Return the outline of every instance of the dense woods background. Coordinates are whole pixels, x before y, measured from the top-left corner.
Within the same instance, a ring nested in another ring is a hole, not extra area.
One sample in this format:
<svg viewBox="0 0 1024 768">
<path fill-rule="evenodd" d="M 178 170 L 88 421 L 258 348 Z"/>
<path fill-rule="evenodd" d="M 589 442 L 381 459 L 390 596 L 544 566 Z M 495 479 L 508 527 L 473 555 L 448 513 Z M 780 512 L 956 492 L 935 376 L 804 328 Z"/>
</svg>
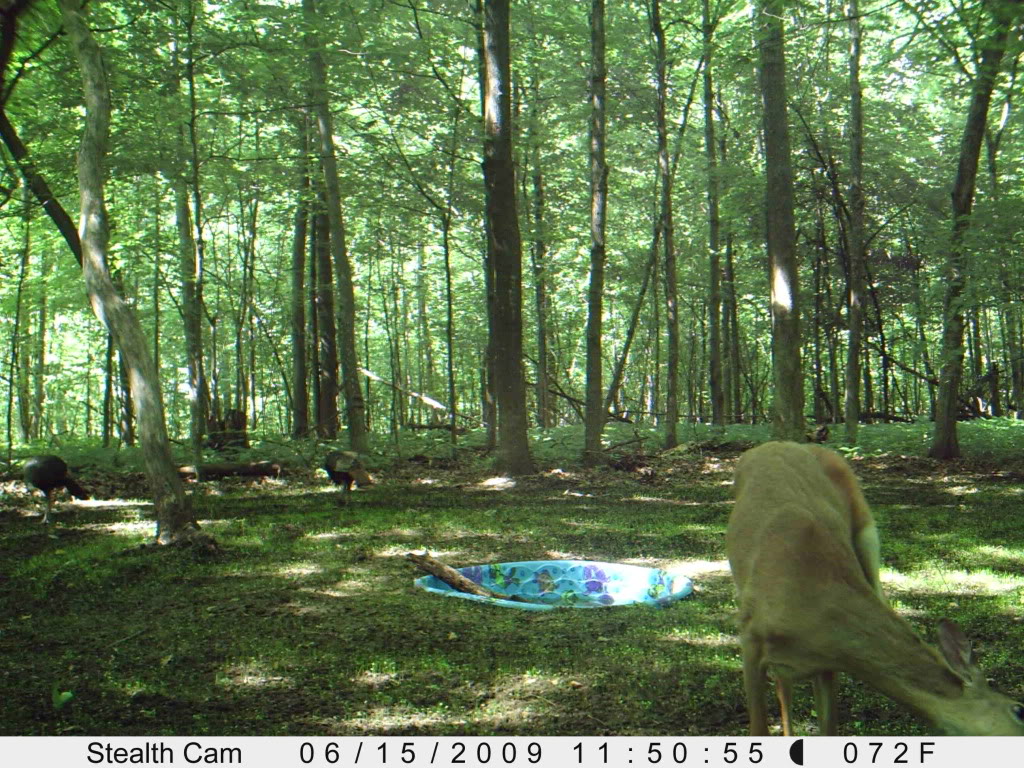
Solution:
<svg viewBox="0 0 1024 768">
<path fill-rule="evenodd" d="M 463 428 L 489 427 L 507 469 L 529 468 L 526 428 L 587 423 L 586 452 L 597 451 L 606 418 L 660 426 L 671 447 L 677 422 L 762 422 L 784 410 L 777 435 L 802 432 L 804 420 L 842 423 L 853 440 L 858 422 L 939 418 L 932 453 L 956 455 L 955 418 L 1017 415 L 1023 410 L 1021 233 L 1018 2 L 739 3 L 654 0 L 615 3 L 376 0 L 267 2 L 128 1 L 89 4 L 85 15 L 108 75 L 112 119 L 105 160 L 110 272 L 139 319 L 158 371 L 170 437 L 200 447 L 234 434 L 336 437 L 345 428 L 354 448 L 413 427 L 448 429 L 453 451 Z M 6 3 L 5 26 L 19 35 L 4 78 L 4 120 L 28 150 L 19 158 L 5 130 L 0 239 L 4 414 L 8 445 L 75 436 L 133 444 L 137 417 L 126 391 L 131 369 L 89 307 L 79 264 L 30 186 L 36 173 L 73 218 L 79 206 L 76 154 L 83 131 L 83 89 L 74 36 L 62 33 L 73 3 Z"/>
</svg>

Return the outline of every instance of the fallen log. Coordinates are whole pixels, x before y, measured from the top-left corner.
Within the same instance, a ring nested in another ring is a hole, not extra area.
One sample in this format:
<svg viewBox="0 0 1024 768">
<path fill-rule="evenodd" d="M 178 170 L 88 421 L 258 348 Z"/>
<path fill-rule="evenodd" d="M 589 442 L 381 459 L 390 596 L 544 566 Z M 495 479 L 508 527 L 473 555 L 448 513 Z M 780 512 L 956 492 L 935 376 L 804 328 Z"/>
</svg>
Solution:
<svg viewBox="0 0 1024 768">
<path fill-rule="evenodd" d="M 183 479 L 195 479 L 200 478 L 204 480 L 217 479 L 230 476 L 270 477 L 279 478 L 284 470 L 280 462 L 261 461 L 259 462 L 227 462 L 200 464 L 197 469 L 195 465 L 181 466 L 177 469 L 179 476 Z"/>
<path fill-rule="evenodd" d="M 528 602 L 517 596 L 511 596 L 494 592 L 476 583 L 464 576 L 455 569 L 432 557 L 426 552 L 419 554 L 409 552 L 405 557 L 416 565 L 416 566 L 446 583 L 458 591 L 488 598 Z"/>
</svg>

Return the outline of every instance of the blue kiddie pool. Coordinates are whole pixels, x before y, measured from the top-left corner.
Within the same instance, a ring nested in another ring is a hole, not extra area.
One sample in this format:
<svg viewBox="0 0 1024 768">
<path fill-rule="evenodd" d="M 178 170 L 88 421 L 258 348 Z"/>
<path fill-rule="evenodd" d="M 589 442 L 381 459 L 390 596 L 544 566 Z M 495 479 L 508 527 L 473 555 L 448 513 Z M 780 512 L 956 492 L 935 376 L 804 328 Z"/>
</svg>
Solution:
<svg viewBox="0 0 1024 768">
<path fill-rule="evenodd" d="M 429 592 L 524 610 L 549 610 L 560 607 L 579 608 L 596 608 L 629 605 L 663 606 L 689 595 L 693 588 L 692 581 L 684 575 L 653 568 L 615 563 L 572 560 L 550 560 L 515 562 L 469 566 L 456 569 L 464 576 L 493 592 L 517 599 L 497 599 L 460 592 L 431 574 L 417 579 L 415 585 Z"/>
</svg>

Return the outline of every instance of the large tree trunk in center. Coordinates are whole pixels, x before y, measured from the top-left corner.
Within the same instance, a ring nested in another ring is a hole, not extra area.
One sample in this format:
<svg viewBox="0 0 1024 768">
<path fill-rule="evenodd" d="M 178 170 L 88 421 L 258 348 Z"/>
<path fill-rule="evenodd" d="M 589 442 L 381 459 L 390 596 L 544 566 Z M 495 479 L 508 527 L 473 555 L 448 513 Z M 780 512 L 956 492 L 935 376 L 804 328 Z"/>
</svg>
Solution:
<svg viewBox="0 0 1024 768">
<path fill-rule="evenodd" d="M 769 263 L 774 394 L 773 413 L 773 434 L 776 439 L 804 440 L 803 389 L 800 349 L 799 307 L 793 181 L 787 114 L 783 18 L 784 3 L 780 0 L 760 0 L 757 7 L 757 29 L 762 97 L 767 190 L 766 199 L 767 244 Z"/>
<path fill-rule="evenodd" d="M 483 171 L 486 193 L 486 214 L 488 221 L 488 260 L 492 265 L 494 304 L 490 334 L 496 380 L 494 384 L 498 408 L 497 468 L 511 474 L 527 474 L 534 471 L 527 438 L 526 390 L 522 357 L 522 312 L 521 239 L 517 215 L 512 143 L 510 88 L 509 0 L 488 0 L 484 3 L 483 56 L 484 127 L 485 131 Z"/>
</svg>

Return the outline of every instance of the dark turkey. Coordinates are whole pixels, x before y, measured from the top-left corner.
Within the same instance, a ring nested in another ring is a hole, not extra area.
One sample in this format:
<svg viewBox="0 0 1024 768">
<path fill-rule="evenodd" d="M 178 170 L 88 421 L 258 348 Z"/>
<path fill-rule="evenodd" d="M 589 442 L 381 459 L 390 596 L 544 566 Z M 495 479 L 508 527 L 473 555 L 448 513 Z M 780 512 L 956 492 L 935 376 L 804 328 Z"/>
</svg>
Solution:
<svg viewBox="0 0 1024 768">
<path fill-rule="evenodd" d="M 26 463 L 24 469 L 24 478 L 27 483 L 42 491 L 45 495 L 47 500 L 47 509 L 42 523 L 48 523 L 53 504 L 53 493 L 60 488 L 64 488 L 74 497 L 85 500 L 89 498 L 88 494 L 69 473 L 67 464 L 57 456 L 53 455 L 31 457 Z"/>
<path fill-rule="evenodd" d="M 362 488 L 374 484 L 373 478 L 364 469 L 356 454 L 349 452 L 333 451 L 326 456 L 323 467 L 334 484 L 340 487 L 342 491 L 341 504 L 346 502 L 353 485 Z"/>
</svg>

